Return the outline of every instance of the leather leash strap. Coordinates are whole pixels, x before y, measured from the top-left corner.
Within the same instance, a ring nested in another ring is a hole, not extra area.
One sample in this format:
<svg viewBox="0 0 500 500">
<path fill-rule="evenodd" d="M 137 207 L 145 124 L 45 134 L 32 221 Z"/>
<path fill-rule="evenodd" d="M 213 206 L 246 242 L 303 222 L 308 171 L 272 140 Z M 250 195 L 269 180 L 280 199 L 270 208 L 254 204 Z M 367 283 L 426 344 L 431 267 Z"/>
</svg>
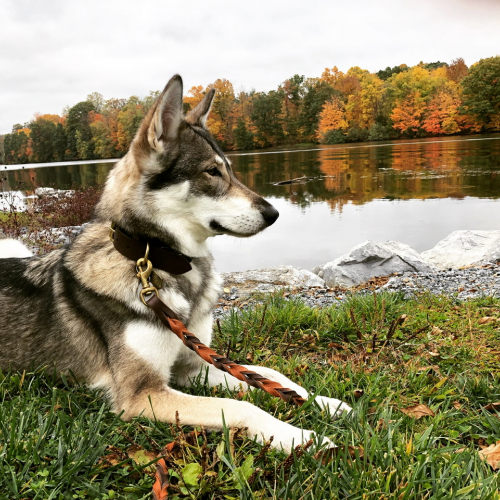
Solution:
<svg viewBox="0 0 500 500">
<path fill-rule="evenodd" d="M 219 369 L 229 374 L 255 388 L 259 388 L 272 395 L 279 397 L 287 402 L 292 402 L 300 407 L 306 401 L 296 391 L 286 388 L 241 365 L 237 364 L 228 358 L 218 354 L 209 347 L 205 345 L 193 334 L 187 330 L 186 326 L 182 323 L 168 306 L 159 298 L 157 294 L 153 293 L 149 297 L 145 298 L 146 305 L 151 308 L 156 315 L 172 332 L 178 336 L 187 347 L 195 352 L 204 360 Z"/>
</svg>

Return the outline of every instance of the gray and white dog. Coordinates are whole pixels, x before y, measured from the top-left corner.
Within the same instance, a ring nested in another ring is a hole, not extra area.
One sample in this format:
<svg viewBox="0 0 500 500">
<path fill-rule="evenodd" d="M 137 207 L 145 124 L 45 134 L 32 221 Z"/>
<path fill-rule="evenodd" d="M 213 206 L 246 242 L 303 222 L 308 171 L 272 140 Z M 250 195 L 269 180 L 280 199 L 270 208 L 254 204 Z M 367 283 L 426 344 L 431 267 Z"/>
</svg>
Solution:
<svg viewBox="0 0 500 500">
<path fill-rule="evenodd" d="M 295 445 L 309 441 L 314 433 L 282 422 L 249 403 L 235 400 L 187 395 L 170 387 L 170 382 L 188 387 L 197 376 L 207 370 L 206 380 L 210 386 L 238 387 L 241 382 L 208 364 L 186 347 L 139 299 L 140 284 L 136 276 L 135 263 L 116 251 L 108 236 L 111 223 L 115 224 L 131 237 L 160 243 L 191 259 L 191 270 L 181 276 L 154 269 L 163 284 L 158 295 L 203 343 L 210 345 L 212 333 L 212 310 L 221 292 L 221 281 L 214 269 L 207 238 L 222 234 L 245 237 L 258 233 L 275 222 L 279 213 L 265 200 L 244 186 L 235 177 L 228 161 L 205 127 L 215 91 L 209 91 L 201 103 L 187 114 L 183 113 L 181 77 L 174 75 L 142 123 L 127 153 L 110 173 L 93 219 L 71 245 L 40 257 L 0 259 L 0 369 L 22 370 L 40 366 L 55 366 L 58 372 L 70 374 L 94 387 L 102 388 L 108 393 L 114 411 L 123 413 L 124 420 L 141 415 L 173 423 L 177 412 L 183 425 L 204 425 L 208 429 L 222 429 L 224 419 L 227 426 L 247 428 L 247 434 L 261 442 L 274 436 L 273 446 L 289 451 Z M 256 371 L 308 398 L 307 391 L 272 369 L 257 366 Z M 315 401 L 334 415 L 341 411 L 350 411 L 350 407 L 339 400 L 318 396 Z"/>
</svg>

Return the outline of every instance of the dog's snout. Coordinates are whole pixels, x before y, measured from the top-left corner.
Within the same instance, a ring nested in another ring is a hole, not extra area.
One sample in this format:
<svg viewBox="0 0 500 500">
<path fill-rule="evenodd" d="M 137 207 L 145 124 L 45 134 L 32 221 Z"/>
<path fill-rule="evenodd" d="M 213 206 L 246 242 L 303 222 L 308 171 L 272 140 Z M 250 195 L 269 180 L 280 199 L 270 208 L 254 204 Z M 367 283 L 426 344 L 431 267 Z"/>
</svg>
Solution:
<svg viewBox="0 0 500 500">
<path fill-rule="evenodd" d="M 279 217 L 279 213 L 271 204 L 267 203 L 262 212 L 262 215 L 265 221 L 269 226 L 273 224 L 278 218 Z"/>
</svg>

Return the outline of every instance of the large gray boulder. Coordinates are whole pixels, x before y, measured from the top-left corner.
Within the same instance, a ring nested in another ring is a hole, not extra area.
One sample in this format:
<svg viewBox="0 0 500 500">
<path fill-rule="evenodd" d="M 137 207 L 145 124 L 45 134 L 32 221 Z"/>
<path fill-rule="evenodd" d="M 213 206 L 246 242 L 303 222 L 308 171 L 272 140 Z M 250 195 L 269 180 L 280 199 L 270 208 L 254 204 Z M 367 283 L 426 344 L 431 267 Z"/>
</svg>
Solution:
<svg viewBox="0 0 500 500">
<path fill-rule="evenodd" d="M 274 268 L 266 268 L 237 272 L 223 273 L 224 287 L 236 287 L 239 292 L 264 291 L 272 291 L 281 288 L 304 288 L 317 286 L 322 287 L 326 286 L 324 280 L 311 272 L 301 268 L 290 266 L 281 266 Z"/>
<path fill-rule="evenodd" d="M 324 279 L 327 286 L 353 287 L 366 282 L 371 278 L 390 275 L 396 272 L 432 272 L 436 270 L 432 265 L 422 259 L 418 253 L 406 244 L 394 241 L 379 243 L 371 241 L 367 241 L 354 247 L 346 254 L 326 264 L 313 269 L 313 273 Z"/>
<path fill-rule="evenodd" d="M 484 263 L 500 260 L 500 230 L 457 230 L 439 242 L 436 246 L 429 250 L 422 252 L 421 256 L 440 269 L 467 267 Z"/>
</svg>

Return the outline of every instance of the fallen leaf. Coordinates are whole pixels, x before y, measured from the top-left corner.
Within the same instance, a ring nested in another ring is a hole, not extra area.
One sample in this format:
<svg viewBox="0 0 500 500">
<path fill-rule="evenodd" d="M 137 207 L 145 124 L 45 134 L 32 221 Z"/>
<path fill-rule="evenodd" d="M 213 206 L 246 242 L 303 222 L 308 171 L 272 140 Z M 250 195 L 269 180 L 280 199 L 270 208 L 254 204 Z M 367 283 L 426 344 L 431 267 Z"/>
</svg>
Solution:
<svg viewBox="0 0 500 500">
<path fill-rule="evenodd" d="M 487 462 L 494 470 L 500 470 L 500 440 L 496 443 L 484 448 L 479 451 L 479 457 L 483 460 Z"/>
<path fill-rule="evenodd" d="M 454 401 L 453 403 L 453 407 L 458 410 L 460 410 L 461 409 L 463 405 L 457 401 Z"/>
<path fill-rule="evenodd" d="M 414 419 L 419 419 L 426 416 L 435 416 L 435 414 L 428 406 L 421 404 L 417 404 L 419 405 L 409 406 L 410 407 L 400 409 L 400 411 Z"/>
<path fill-rule="evenodd" d="M 127 451 L 128 457 L 132 459 L 134 463 L 140 466 L 146 465 L 153 461 L 157 458 L 157 455 L 153 452 L 144 449 L 138 446 L 132 445 Z M 156 465 L 154 464 L 149 465 L 153 471 L 156 469 Z"/>
<path fill-rule="evenodd" d="M 480 318 L 478 322 L 480 326 L 481 325 L 497 321 L 495 317 L 490 317 L 487 316 Z"/>
<path fill-rule="evenodd" d="M 377 432 L 379 432 L 383 429 L 387 427 L 387 424 L 391 424 L 396 422 L 396 420 L 388 419 L 390 420 L 380 419 L 379 418 L 376 428 Z"/>
<path fill-rule="evenodd" d="M 355 389 L 353 392 L 354 397 L 357 399 L 364 395 L 364 391 L 361 389 Z"/>
<path fill-rule="evenodd" d="M 491 403 L 485 406 L 484 409 L 487 410 L 492 411 L 496 411 L 500 412 L 500 402 L 494 402 L 496 403 Z"/>
<path fill-rule="evenodd" d="M 328 348 L 344 349 L 343 348 L 343 346 L 341 344 L 334 342 L 332 342 L 328 344 Z"/>
<path fill-rule="evenodd" d="M 437 357 L 439 356 L 439 353 L 438 352 L 428 351 L 428 353 L 430 356 Z"/>
<path fill-rule="evenodd" d="M 322 465 L 328 464 L 332 459 L 338 455 L 343 456 L 343 453 L 346 448 L 345 446 L 340 446 L 338 447 L 330 448 L 326 450 L 321 450 L 314 455 L 315 460 L 321 460 Z M 352 459 L 355 459 L 357 454 L 360 458 L 364 458 L 364 449 L 361 447 L 347 446 L 347 452 Z"/>
<path fill-rule="evenodd" d="M 430 365 L 428 366 L 424 366 L 418 367 L 416 368 L 417 374 L 421 374 L 425 373 L 429 375 L 437 377 L 441 376 L 440 368 L 436 365 Z"/>
<path fill-rule="evenodd" d="M 438 335 L 442 333 L 444 331 L 442 330 L 436 326 L 433 326 L 433 327 L 430 333 L 432 335 Z"/>
</svg>

